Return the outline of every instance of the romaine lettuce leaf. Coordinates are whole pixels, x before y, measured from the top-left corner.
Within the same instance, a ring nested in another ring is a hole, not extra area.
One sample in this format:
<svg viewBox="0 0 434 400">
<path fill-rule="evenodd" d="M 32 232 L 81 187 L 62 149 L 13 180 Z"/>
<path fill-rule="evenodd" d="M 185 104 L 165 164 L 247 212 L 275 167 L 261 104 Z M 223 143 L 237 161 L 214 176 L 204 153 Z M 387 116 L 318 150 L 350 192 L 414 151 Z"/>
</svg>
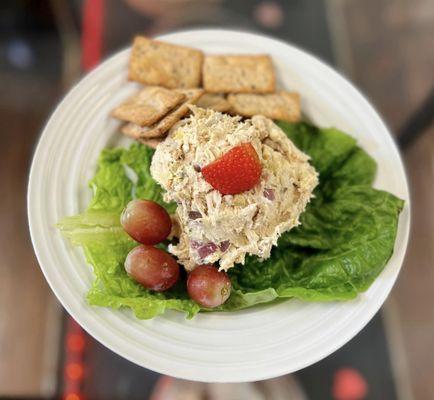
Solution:
<svg viewBox="0 0 434 400">
<path fill-rule="evenodd" d="M 311 161 L 320 174 L 320 183 L 315 192 L 315 197 L 301 217 L 301 225 L 281 237 L 270 258 L 262 261 L 255 257 L 248 257 L 245 265 L 231 269 L 229 273 L 234 288 L 227 302 L 216 310 L 232 311 L 291 297 L 312 301 L 344 300 L 354 298 L 360 292 L 366 290 L 381 271 L 392 254 L 399 216 L 404 202 L 391 194 L 371 188 L 376 170 L 376 162 L 358 146 L 353 138 L 336 129 L 319 129 L 307 123 L 292 124 L 280 122 L 281 127 L 292 141 L 302 150 L 311 156 Z M 58 226 L 74 244 L 82 247 L 88 262 L 94 268 L 95 280 L 87 296 L 89 304 L 116 308 L 130 307 L 138 318 L 151 318 L 169 309 L 184 311 L 190 318 L 200 311 L 200 307 L 187 297 L 184 278 L 174 288 L 164 293 L 151 293 L 128 277 L 123 267 L 126 255 L 137 244 L 123 232 L 119 222 L 120 213 L 128 201 L 135 197 L 150 199 L 158 202 L 172 213 L 176 205 L 164 203 L 160 187 L 151 177 L 149 169 L 153 151 L 140 144 L 134 144 L 128 149 L 121 148 L 104 150 L 100 156 L 97 173 L 90 183 L 94 196 L 87 210 L 79 215 L 63 219 Z"/>
<path fill-rule="evenodd" d="M 370 186 L 374 180 L 376 169 L 376 163 L 369 155 L 356 145 L 356 141 L 344 133 L 334 129 L 319 129 L 307 123 L 290 124 L 282 121 L 279 125 L 293 142 L 303 151 L 310 155 L 312 163 L 320 174 L 320 183 L 315 192 L 315 197 L 301 216 L 301 225 L 281 237 L 270 258 L 262 262 L 251 256 L 244 267 L 230 269 L 230 274 L 233 285 L 237 290 L 237 296 L 248 295 L 250 300 L 257 294 L 260 299 L 263 290 L 275 289 L 276 297 L 296 297 L 303 300 L 314 301 L 326 301 L 352 299 L 369 287 L 382 270 L 392 254 L 397 230 L 399 214 L 403 206 L 403 201 L 389 193 L 375 189 Z M 224 305 L 231 309 L 238 309 L 229 302 Z"/>
<path fill-rule="evenodd" d="M 168 309 L 172 309 L 185 312 L 190 319 L 201 309 L 196 303 L 189 299 L 182 282 L 169 291 L 162 293 L 150 292 L 130 278 L 126 273 L 123 265 L 128 252 L 138 244 L 125 233 L 120 225 L 120 214 L 125 205 L 134 197 L 151 199 L 160 203 L 172 212 L 175 205 L 163 203 L 160 186 L 150 177 L 149 168 L 154 151 L 140 144 L 133 144 L 129 149 L 117 148 L 104 150 L 99 158 L 96 176 L 88 183 L 94 192 L 94 196 L 85 212 L 79 215 L 64 218 L 58 225 L 63 234 L 70 239 L 74 245 L 82 247 L 87 261 L 93 268 L 95 279 L 87 297 L 88 302 L 93 305 L 117 308 L 130 307 L 137 317 L 143 319 L 153 318 Z"/>
<path fill-rule="evenodd" d="M 314 300 L 318 301 L 347 299 L 355 297 L 359 292 L 366 290 L 382 270 L 392 253 L 395 237 L 399 212 L 402 204 L 400 200 L 383 191 L 378 191 L 367 186 L 360 185 L 340 188 L 336 193 L 333 200 L 316 207 L 312 206 L 305 214 L 304 225 L 286 234 L 280 239 L 279 246 L 273 250 L 271 258 L 263 262 L 251 257 L 244 267 L 231 270 L 232 281 L 236 281 L 240 288 L 252 296 L 252 291 L 256 290 L 260 291 L 271 287 L 275 289 L 279 297 L 297 297 L 304 300 Z"/>
</svg>

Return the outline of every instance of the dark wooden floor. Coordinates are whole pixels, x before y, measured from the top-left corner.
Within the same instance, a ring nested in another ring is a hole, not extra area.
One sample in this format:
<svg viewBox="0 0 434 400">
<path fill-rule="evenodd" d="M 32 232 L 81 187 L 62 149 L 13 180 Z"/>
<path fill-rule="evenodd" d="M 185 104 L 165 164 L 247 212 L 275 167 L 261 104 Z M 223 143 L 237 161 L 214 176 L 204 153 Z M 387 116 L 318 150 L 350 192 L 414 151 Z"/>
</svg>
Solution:
<svg viewBox="0 0 434 400">
<path fill-rule="evenodd" d="M 61 46 L 56 34 L 43 15 L 39 14 L 34 18 L 32 32 L 18 29 L 13 32 L 4 31 L 0 37 L 0 45 L 3 57 L 5 48 L 9 52 L 8 59 L 0 58 L 0 185 L 1 189 L 0 206 L 0 397 L 36 396 L 51 395 L 55 386 L 57 370 L 58 334 L 61 313 L 59 305 L 49 289 L 36 260 L 30 240 L 27 219 L 26 203 L 27 181 L 32 154 L 40 132 L 49 114 L 61 95 Z M 6 6 L 1 15 L 8 18 L 9 23 L 16 23 L 17 27 L 23 26 L 12 15 L 8 15 Z"/>
<path fill-rule="evenodd" d="M 1 89 L 0 94 L 0 180 L 1 184 L 0 217 L 2 222 L 0 232 L 0 396 L 39 396 L 50 393 L 56 374 L 56 328 L 60 320 L 56 301 L 49 290 L 36 262 L 29 239 L 25 205 L 27 174 L 33 148 L 41 127 L 60 95 L 61 89 L 61 53 L 57 44 L 43 39 L 39 60 L 49 60 L 48 73 L 39 76 L 35 65 L 29 71 L 13 72 L 8 68 L 0 70 Z M 330 31 L 334 34 L 334 50 L 340 66 L 370 98 L 395 133 L 434 85 L 434 6 L 432 0 L 329 0 L 328 5 Z M 411 240 L 404 268 L 388 302 L 383 311 L 387 328 L 395 372 L 399 381 L 398 397 L 402 399 L 430 399 L 434 390 L 434 358 L 432 354 L 434 347 L 434 210 L 434 131 L 433 127 L 403 153 L 412 190 L 413 220 Z M 107 39 L 113 36 L 111 47 L 116 48 L 122 41 L 116 42 L 115 31 L 124 29 L 114 24 Z M 302 31 L 284 27 L 286 33 L 300 35 Z M 331 58 L 331 50 L 327 47 L 321 56 Z M 245 16 L 246 23 L 251 29 L 256 27 Z M 295 2 L 295 8 L 301 8 L 301 2 Z"/>
<path fill-rule="evenodd" d="M 347 73 L 364 91 L 379 110 L 395 134 L 434 87 L 434 3 L 430 0 L 392 0 L 388 1 L 368 0 L 330 1 L 331 23 L 336 23 L 346 35 L 345 40 L 338 38 L 337 43 L 342 65 Z M 431 399 L 434 391 L 434 267 L 434 128 L 430 127 L 415 143 L 402 150 L 411 190 L 412 210 L 412 225 L 410 242 L 404 266 L 388 302 L 383 309 L 385 321 L 389 323 L 388 331 L 399 389 L 400 399 Z"/>
<path fill-rule="evenodd" d="M 56 359 L 57 343 L 46 342 L 55 331 L 58 317 L 54 316 L 59 306 L 50 291 L 36 261 L 30 241 L 27 223 L 26 202 L 26 187 L 29 164 L 33 150 L 33 146 L 39 130 L 44 121 L 45 114 L 39 110 L 30 107 L 23 112 L 12 107 L 2 107 L 0 114 L 1 127 L 0 166 L 0 180 L 2 188 L 0 214 L 1 225 L 0 234 L 0 252 L 1 256 L 0 277 L 0 395 L 30 395 L 51 393 L 51 377 L 58 367 L 52 362 Z M 45 92 L 46 97 L 54 94 Z"/>
</svg>

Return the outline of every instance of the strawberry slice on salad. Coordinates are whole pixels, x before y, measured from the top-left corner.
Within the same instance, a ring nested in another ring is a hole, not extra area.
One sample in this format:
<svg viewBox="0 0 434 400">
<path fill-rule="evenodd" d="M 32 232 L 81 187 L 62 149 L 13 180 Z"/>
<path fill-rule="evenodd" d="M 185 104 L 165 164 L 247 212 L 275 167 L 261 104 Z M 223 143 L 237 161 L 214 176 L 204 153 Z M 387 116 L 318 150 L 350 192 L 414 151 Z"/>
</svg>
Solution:
<svg viewBox="0 0 434 400">
<path fill-rule="evenodd" d="M 244 143 L 234 147 L 218 159 L 207 165 L 202 168 L 202 173 L 205 180 L 215 189 L 224 195 L 229 194 L 237 194 L 251 189 L 259 182 L 261 174 L 262 168 L 258 155 L 251 143 Z"/>
</svg>

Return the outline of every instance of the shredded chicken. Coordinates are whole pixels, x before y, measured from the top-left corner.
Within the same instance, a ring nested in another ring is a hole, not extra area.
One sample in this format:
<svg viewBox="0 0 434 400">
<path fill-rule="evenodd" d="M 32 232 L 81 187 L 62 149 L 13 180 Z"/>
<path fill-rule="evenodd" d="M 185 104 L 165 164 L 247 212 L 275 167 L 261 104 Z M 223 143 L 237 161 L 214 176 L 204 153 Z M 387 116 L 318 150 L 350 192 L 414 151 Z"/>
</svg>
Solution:
<svg viewBox="0 0 434 400">
<path fill-rule="evenodd" d="M 268 258 L 280 235 L 299 224 L 299 217 L 312 197 L 312 192 L 318 182 L 318 174 L 308 162 L 309 157 L 298 149 L 273 121 L 262 116 L 256 116 L 249 120 L 241 121 L 241 117 L 234 117 L 211 110 L 192 107 L 193 114 L 173 127 L 165 141 L 159 144 L 152 160 L 151 173 L 154 178 L 165 190 L 164 200 L 177 202 L 177 217 L 181 231 L 178 244 L 169 247 L 169 251 L 177 257 L 187 270 L 193 270 L 198 264 L 219 263 L 220 269 L 227 270 L 238 263 L 243 264 L 248 253 L 264 259 Z M 261 181 L 251 190 L 235 195 L 222 195 L 205 181 L 200 171 L 202 167 L 214 161 L 236 145 L 248 142 L 255 148 L 262 165 Z"/>
</svg>

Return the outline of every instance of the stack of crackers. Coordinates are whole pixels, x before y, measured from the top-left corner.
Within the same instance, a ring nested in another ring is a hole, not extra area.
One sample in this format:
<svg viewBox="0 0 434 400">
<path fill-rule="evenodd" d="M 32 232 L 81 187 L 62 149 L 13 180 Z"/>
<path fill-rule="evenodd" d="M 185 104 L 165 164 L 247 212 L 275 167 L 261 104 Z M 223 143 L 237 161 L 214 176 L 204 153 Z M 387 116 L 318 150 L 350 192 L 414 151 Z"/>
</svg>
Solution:
<svg viewBox="0 0 434 400">
<path fill-rule="evenodd" d="M 294 122 L 300 119 L 300 102 L 299 95 L 281 90 L 276 93 L 276 78 L 271 58 L 267 55 L 205 55 L 199 50 L 153 40 L 139 36 L 134 40 L 129 63 L 129 79 L 146 85 L 141 91 L 117 107 L 112 112 L 112 116 L 125 122 L 121 132 L 154 148 L 164 139 L 170 129 L 190 111 L 189 105 L 195 104 L 200 107 L 247 117 L 260 114 L 270 118 Z"/>
</svg>

